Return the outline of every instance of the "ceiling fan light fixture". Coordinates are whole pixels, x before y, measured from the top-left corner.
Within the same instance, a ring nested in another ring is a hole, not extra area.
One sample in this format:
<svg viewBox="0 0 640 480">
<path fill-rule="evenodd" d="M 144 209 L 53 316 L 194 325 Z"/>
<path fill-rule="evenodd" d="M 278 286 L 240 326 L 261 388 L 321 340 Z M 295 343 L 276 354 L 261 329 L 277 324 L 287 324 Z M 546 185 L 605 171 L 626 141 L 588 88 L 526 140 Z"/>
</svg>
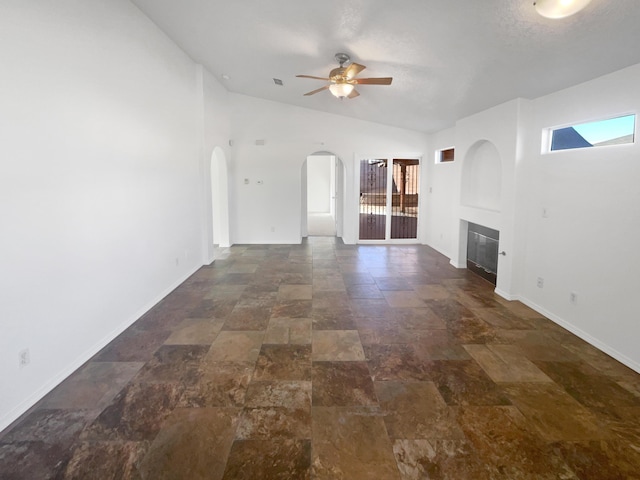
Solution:
<svg viewBox="0 0 640 480">
<path fill-rule="evenodd" d="M 542 16 L 547 18 L 556 19 L 564 18 L 572 15 L 580 11 L 588 5 L 592 0 L 536 0 L 533 4 L 537 12 Z"/>
<path fill-rule="evenodd" d="M 348 97 L 352 93 L 355 88 L 353 84 L 345 83 L 332 83 L 329 87 L 330 92 L 337 98 L 343 98 Z"/>
<path fill-rule="evenodd" d="M 341 66 L 331 70 L 327 77 L 322 77 L 311 75 L 296 75 L 297 78 L 304 78 L 320 80 L 328 82 L 324 86 L 304 94 L 304 96 L 310 96 L 328 90 L 337 98 L 342 99 L 347 98 L 352 99 L 357 97 L 361 94 L 355 88 L 356 85 L 390 85 L 393 77 L 364 78 L 354 78 L 367 67 L 366 66 L 350 61 L 349 56 L 343 53 L 338 53 L 334 56 Z M 345 63 L 349 65 L 344 67 Z"/>
</svg>

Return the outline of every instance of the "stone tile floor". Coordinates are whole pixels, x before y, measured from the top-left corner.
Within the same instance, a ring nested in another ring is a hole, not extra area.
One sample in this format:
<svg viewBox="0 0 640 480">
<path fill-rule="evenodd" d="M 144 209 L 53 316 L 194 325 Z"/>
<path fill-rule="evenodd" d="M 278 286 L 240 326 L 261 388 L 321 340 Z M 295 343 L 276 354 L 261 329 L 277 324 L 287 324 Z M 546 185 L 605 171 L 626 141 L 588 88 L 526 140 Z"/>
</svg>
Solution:
<svg viewBox="0 0 640 480">
<path fill-rule="evenodd" d="M 216 262 L 196 273 L 59 386 L 0 437 L 0 477 L 4 479 L 363 479 L 640 479 L 640 376 L 520 303 L 506 301 L 494 294 L 492 285 L 466 271 L 453 269 L 444 257 L 425 246 L 346 246 L 331 237 L 312 237 L 301 245 L 236 246 L 219 250 Z"/>
</svg>

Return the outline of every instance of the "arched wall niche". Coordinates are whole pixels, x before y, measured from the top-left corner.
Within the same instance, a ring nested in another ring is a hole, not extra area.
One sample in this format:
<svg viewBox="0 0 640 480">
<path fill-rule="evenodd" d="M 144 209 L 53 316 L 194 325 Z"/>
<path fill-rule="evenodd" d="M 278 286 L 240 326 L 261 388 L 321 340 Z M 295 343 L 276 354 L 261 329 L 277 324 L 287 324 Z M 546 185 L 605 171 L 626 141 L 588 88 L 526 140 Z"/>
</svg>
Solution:
<svg viewBox="0 0 640 480">
<path fill-rule="evenodd" d="M 461 194 L 461 205 L 499 212 L 501 208 L 502 184 L 502 163 L 500 155 L 494 144 L 487 140 L 480 140 L 472 145 L 465 156 L 462 167 Z"/>
</svg>

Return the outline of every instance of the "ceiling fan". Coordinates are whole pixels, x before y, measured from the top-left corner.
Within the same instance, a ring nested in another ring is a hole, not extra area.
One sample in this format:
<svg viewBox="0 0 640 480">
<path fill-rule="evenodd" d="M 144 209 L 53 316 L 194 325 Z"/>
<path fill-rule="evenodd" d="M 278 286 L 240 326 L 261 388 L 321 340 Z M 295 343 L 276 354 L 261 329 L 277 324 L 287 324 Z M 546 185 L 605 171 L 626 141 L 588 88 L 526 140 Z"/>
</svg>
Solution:
<svg viewBox="0 0 640 480">
<path fill-rule="evenodd" d="M 320 88 L 304 94 L 306 97 L 320 92 L 329 89 L 332 94 L 338 98 L 354 98 L 360 95 L 355 88 L 355 85 L 390 85 L 392 81 L 392 77 L 373 78 L 355 78 L 355 76 L 367 67 L 356 63 L 350 63 L 350 58 L 348 54 L 342 53 L 336 53 L 335 58 L 340 66 L 330 71 L 329 78 L 306 75 L 296 75 L 300 78 L 308 78 L 328 81 L 330 83 Z"/>
</svg>

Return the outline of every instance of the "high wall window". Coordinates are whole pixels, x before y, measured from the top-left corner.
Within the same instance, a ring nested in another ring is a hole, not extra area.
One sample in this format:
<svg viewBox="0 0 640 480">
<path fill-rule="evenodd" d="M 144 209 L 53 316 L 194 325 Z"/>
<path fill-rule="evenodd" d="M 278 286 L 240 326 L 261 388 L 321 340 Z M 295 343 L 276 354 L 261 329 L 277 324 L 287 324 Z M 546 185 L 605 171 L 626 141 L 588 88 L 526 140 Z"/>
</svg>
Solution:
<svg viewBox="0 0 640 480">
<path fill-rule="evenodd" d="M 436 151 L 436 163 L 453 162 L 455 157 L 454 152 L 455 149 L 452 147 L 453 148 L 449 148 Z"/>
<path fill-rule="evenodd" d="M 634 143 L 635 129 L 635 114 L 569 126 L 550 130 L 550 140 L 549 151 L 583 148 Z"/>
</svg>

